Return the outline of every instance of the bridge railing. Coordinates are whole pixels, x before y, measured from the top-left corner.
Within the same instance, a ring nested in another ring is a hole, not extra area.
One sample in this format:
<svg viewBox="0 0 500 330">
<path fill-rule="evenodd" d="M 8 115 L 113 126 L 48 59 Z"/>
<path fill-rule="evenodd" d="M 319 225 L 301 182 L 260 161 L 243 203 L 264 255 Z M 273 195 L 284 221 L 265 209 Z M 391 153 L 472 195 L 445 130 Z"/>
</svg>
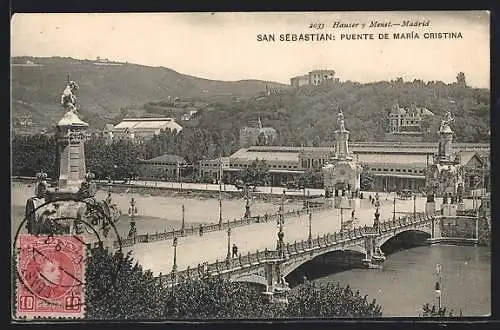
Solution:
<svg viewBox="0 0 500 330">
<path fill-rule="evenodd" d="M 212 275 L 218 275 L 222 273 L 229 272 L 239 269 L 256 265 L 278 259 L 280 258 L 279 251 L 267 249 L 263 251 L 257 251 L 254 253 L 250 253 L 233 258 L 218 260 L 212 263 L 199 264 L 198 266 L 193 268 L 187 267 L 186 269 L 168 274 L 161 274 L 156 278 L 161 284 L 169 286 L 182 281 L 182 279 L 197 279 Z"/>
<path fill-rule="evenodd" d="M 243 268 L 266 263 L 272 260 L 278 260 L 284 257 L 304 253 L 322 247 L 340 244 L 345 244 L 368 235 L 372 236 L 383 232 L 432 220 L 433 218 L 422 213 L 417 213 L 415 217 L 411 216 L 381 222 L 378 229 L 366 226 L 364 227 L 353 228 L 347 231 L 330 233 L 320 236 L 291 243 L 286 243 L 283 250 L 284 256 L 277 250 L 268 250 L 260 251 L 258 250 L 254 253 L 250 253 L 233 258 L 229 258 L 211 263 L 200 264 L 194 268 L 188 268 L 178 272 L 165 275 L 159 275 L 158 280 L 164 285 L 172 285 L 180 282 L 184 278 L 189 278 L 193 279 L 202 278 L 211 275 L 218 275 L 223 273 L 232 272 Z"/>
<path fill-rule="evenodd" d="M 211 232 L 221 230 L 227 230 L 228 226 L 232 228 L 258 223 L 273 221 L 278 221 L 280 214 L 278 213 L 270 214 L 266 214 L 249 217 L 248 218 L 234 219 L 228 223 L 227 220 L 222 222 L 221 225 L 217 224 L 201 224 L 196 227 L 193 226 L 182 229 L 173 229 L 169 231 L 165 230 L 162 232 L 139 234 L 133 238 L 127 239 L 126 243 L 122 238 L 122 247 L 130 246 L 139 243 L 145 243 L 171 239 L 175 237 L 182 237 L 198 235 L 203 235 L 203 233 Z M 332 208 L 327 204 L 303 209 L 291 210 L 283 213 L 284 217 L 293 216 L 301 216 L 310 213 L 320 212 L 320 211 Z M 118 241 L 114 241 L 115 248 L 119 247 Z"/>
</svg>

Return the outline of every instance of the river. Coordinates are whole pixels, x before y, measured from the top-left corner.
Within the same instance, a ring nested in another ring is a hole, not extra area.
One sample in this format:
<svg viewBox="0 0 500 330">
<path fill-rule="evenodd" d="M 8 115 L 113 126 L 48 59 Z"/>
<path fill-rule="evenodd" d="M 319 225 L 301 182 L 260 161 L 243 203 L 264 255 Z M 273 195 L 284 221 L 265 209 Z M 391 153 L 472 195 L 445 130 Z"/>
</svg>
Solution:
<svg viewBox="0 0 500 330">
<path fill-rule="evenodd" d="M 491 314 L 491 253 L 489 247 L 435 245 L 417 247 L 397 252 L 388 256 L 382 269 L 353 269 L 332 274 L 315 280 L 324 283 L 329 282 L 349 285 L 355 290 L 359 290 L 361 294 L 376 299 L 383 309 L 383 316 L 390 317 L 402 317 L 417 316 L 422 310 L 422 305 L 426 303 L 437 304 L 434 288 L 436 263 L 440 263 L 442 267 L 442 305 L 454 311 L 454 315 L 458 316 L 461 308 L 463 316 L 485 316 Z"/>
</svg>

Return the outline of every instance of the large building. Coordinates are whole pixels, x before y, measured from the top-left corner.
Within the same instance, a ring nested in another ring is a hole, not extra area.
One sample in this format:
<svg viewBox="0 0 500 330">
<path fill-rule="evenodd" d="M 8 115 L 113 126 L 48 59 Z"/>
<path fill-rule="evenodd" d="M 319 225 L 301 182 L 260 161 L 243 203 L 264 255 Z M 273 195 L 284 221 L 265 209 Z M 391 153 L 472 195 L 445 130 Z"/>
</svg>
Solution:
<svg viewBox="0 0 500 330">
<path fill-rule="evenodd" d="M 335 70 L 313 70 L 307 74 L 294 77 L 290 79 L 291 86 L 298 87 L 306 85 L 319 85 L 325 81 L 330 81 L 337 82 L 340 80 L 337 78 L 335 78 Z"/>
<path fill-rule="evenodd" d="M 201 178 L 211 178 L 214 183 L 219 182 L 222 174 L 229 169 L 229 157 L 221 157 L 211 160 L 204 160 L 200 161 L 200 167 L 199 174 Z"/>
<path fill-rule="evenodd" d="M 425 130 L 423 123 L 426 117 L 435 115 L 431 111 L 423 107 L 417 107 L 413 105 L 407 108 L 400 107 L 398 104 L 395 104 L 388 115 L 389 127 L 389 131 L 386 135 L 386 141 L 416 141 L 420 140 Z"/>
<path fill-rule="evenodd" d="M 179 132 L 182 130 L 182 126 L 177 123 L 173 118 L 125 118 L 111 130 L 113 138 L 133 138 L 131 139 L 140 138 L 150 138 L 161 133 L 161 131 L 175 131 Z"/>
<path fill-rule="evenodd" d="M 428 164 L 432 163 L 433 157 L 437 149 L 435 143 L 413 142 L 353 142 L 348 145 L 358 163 L 367 167 L 374 177 L 374 189 L 392 191 L 403 189 L 411 189 L 415 191 L 421 191 L 425 186 L 425 171 Z M 229 167 L 227 171 L 233 176 L 247 167 L 256 159 L 264 159 L 269 167 L 273 185 L 282 185 L 308 170 L 318 170 L 328 163 L 334 152 L 334 147 L 289 147 L 267 146 L 253 146 L 246 148 L 242 148 L 229 157 Z M 489 161 L 490 145 L 478 143 L 455 143 L 454 148 L 458 153 L 461 162 L 465 168 L 469 168 L 470 173 L 474 172 L 487 186 L 489 182 Z M 467 182 L 471 181 L 476 179 L 466 178 Z"/>
<path fill-rule="evenodd" d="M 166 154 L 148 160 L 140 159 L 137 161 L 138 167 L 138 177 L 142 179 L 162 179 L 173 180 L 175 181 L 179 179 L 181 175 L 181 168 L 186 165 L 184 158 L 176 155 Z"/>
</svg>

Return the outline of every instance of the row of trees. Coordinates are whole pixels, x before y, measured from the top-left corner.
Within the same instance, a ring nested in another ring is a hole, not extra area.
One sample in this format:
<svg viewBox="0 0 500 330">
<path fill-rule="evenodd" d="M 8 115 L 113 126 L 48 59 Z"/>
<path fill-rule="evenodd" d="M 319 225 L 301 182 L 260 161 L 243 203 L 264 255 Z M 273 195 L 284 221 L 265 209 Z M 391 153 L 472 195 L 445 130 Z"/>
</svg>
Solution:
<svg viewBox="0 0 500 330">
<path fill-rule="evenodd" d="M 196 164 L 202 159 L 211 159 L 221 156 L 227 156 L 237 150 L 237 136 L 235 132 L 224 131 L 220 133 L 215 133 L 202 129 L 186 129 L 177 134 L 170 132 L 162 132 L 157 136 L 139 143 L 126 139 L 113 140 L 110 144 L 104 137 L 95 135 L 86 141 L 85 148 L 87 168 L 96 174 L 97 178 L 104 178 L 108 176 L 119 179 L 134 177 L 138 172 L 137 159 L 150 159 L 165 154 L 182 155 L 188 163 Z M 12 140 L 12 174 L 22 176 L 34 176 L 39 170 L 43 170 L 53 175 L 56 151 L 56 144 L 54 136 L 37 134 L 28 136 L 22 135 L 15 135 Z"/>
<path fill-rule="evenodd" d="M 231 319 L 282 318 L 376 318 L 382 316 L 382 307 L 374 300 L 362 295 L 348 286 L 343 287 L 338 284 L 323 284 L 307 281 L 290 291 L 288 295 L 288 304 L 268 302 L 257 287 L 242 283 L 234 283 L 220 277 L 210 277 L 204 280 L 185 280 L 180 284 L 172 288 L 163 287 L 150 271 L 143 271 L 130 255 L 117 252 L 112 254 L 104 250 L 94 250 L 87 260 L 86 281 L 86 302 L 85 311 L 87 319 L 106 320 L 132 320 L 185 319 Z M 438 308 L 425 304 L 423 308 L 422 317 L 447 317 L 446 308 Z"/>
<path fill-rule="evenodd" d="M 338 285 L 328 285 L 306 282 L 290 292 L 288 305 L 267 302 L 258 288 L 242 283 L 233 283 L 220 277 L 210 277 L 205 280 L 186 280 L 173 288 L 164 288 L 152 275 L 150 271 L 144 271 L 130 256 L 119 253 L 111 254 L 103 250 L 95 250 L 87 261 L 86 282 L 86 319 L 142 319 L 146 320 L 159 319 L 224 319 L 235 318 L 248 319 L 257 318 L 310 317 L 382 317 L 382 309 L 380 305 L 348 287 Z"/>
<path fill-rule="evenodd" d="M 110 177 L 114 179 L 124 179 L 137 176 L 139 171 L 137 159 L 150 159 L 168 152 L 183 155 L 187 153 L 186 160 L 195 164 L 203 157 L 216 157 L 215 153 L 220 152 L 227 156 L 232 150 L 227 146 L 226 141 L 231 136 L 212 134 L 215 139 L 209 140 L 210 135 L 204 130 L 177 134 L 161 132 L 163 133 L 143 143 L 137 143 L 127 139 L 121 139 L 108 143 L 104 137 L 94 136 L 87 141 L 85 146 L 86 160 L 87 167 L 100 179 Z M 49 176 L 54 177 L 56 148 L 54 136 L 45 135 L 32 135 L 30 136 L 14 136 L 12 143 L 12 174 L 18 176 L 33 176 L 40 170 L 47 172 Z M 240 174 L 239 179 L 253 187 L 271 184 L 271 178 L 268 164 L 263 160 L 256 160 Z M 297 178 L 297 185 L 303 187 L 319 188 L 323 187 L 323 181 L 321 169 L 311 169 L 306 171 Z M 362 190 L 370 190 L 373 183 L 373 174 L 365 167 L 361 176 Z M 194 181 L 198 178 L 196 167 L 183 170 L 182 177 L 186 180 Z M 202 182 L 212 182 L 213 178 L 203 178 Z M 231 183 L 227 177 L 224 182 Z M 217 140 L 217 145 L 212 141 Z"/>
</svg>

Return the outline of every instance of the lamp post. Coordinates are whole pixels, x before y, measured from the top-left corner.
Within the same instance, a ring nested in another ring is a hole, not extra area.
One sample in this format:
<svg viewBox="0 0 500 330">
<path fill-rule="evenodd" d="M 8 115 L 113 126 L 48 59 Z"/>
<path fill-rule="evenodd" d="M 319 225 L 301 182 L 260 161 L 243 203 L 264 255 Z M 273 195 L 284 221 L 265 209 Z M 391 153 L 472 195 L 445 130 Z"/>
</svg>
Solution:
<svg viewBox="0 0 500 330">
<path fill-rule="evenodd" d="M 250 209 L 249 192 L 248 187 L 246 186 L 244 187 L 245 203 L 245 208 L 244 219 L 247 219 L 251 217 Z"/>
<path fill-rule="evenodd" d="M 394 197 L 393 204 L 393 221 L 395 221 L 396 213 L 396 197 Z"/>
<path fill-rule="evenodd" d="M 340 218 L 341 232 L 343 232 L 345 228 L 343 218 L 343 209 L 341 205 L 340 210 Z"/>
<path fill-rule="evenodd" d="M 309 213 L 309 232 L 308 239 L 310 246 L 312 242 L 312 215 L 313 214 Z"/>
<path fill-rule="evenodd" d="M 413 205 L 413 216 L 415 220 L 416 218 L 416 196 L 417 198 L 416 194 L 416 192 L 413 197 L 414 202 Z"/>
<path fill-rule="evenodd" d="M 379 228 L 379 218 L 380 214 L 379 211 L 380 203 L 379 196 L 378 192 L 376 192 L 374 206 L 375 204 L 376 211 L 375 209 L 374 228 L 377 229 Z"/>
<path fill-rule="evenodd" d="M 284 230 L 283 232 L 284 219 L 283 210 L 281 210 L 279 217 L 279 225 L 277 250 L 278 250 L 280 257 L 283 257 L 283 255 L 284 249 L 283 251 L 284 245 Z"/>
<path fill-rule="evenodd" d="M 229 221 L 229 217 L 228 219 L 228 223 L 227 236 L 227 259 L 230 259 L 231 257 L 231 230 Z"/>
<path fill-rule="evenodd" d="M 128 236 L 129 238 L 135 236 L 137 232 L 136 227 L 135 220 L 135 216 L 138 213 L 135 201 L 133 197 L 132 197 L 130 202 L 130 206 L 128 210 L 128 213 L 130 217 L 130 230 Z"/>
<path fill-rule="evenodd" d="M 185 207 L 183 203 L 182 205 L 182 220 L 181 229 L 182 235 L 184 235 L 185 227 Z"/>
<path fill-rule="evenodd" d="M 219 157 L 219 189 L 221 192 L 222 188 L 222 180 L 223 174 L 222 161 L 222 157 Z"/>
<path fill-rule="evenodd" d="M 441 284 L 442 280 L 441 273 L 441 265 L 439 264 L 436 265 L 435 278 L 436 278 L 435 283 L 435 292 L 437 300 L 438 305 L 438 309 L 442 308 L 441 307 L 441 297 L 442 299 Z"/>
<path fill-rule="evenodd" d="M 108 185 L 108 191 L 106 201 L 108 205 L 111 205 L 111 186 L 112 186 L 111 182 L 111 178 L 109 176 L 108 178 L 108 182 L 107 187 Z"/>
<path fill-rule="evenodd" d="M 220 189 L 219 190 L 219 230 L 223 229 L 222 228 L 222 193 Z"/>
<path fill-rule="evenodd" d="M 176 237 L 174 237 L 173 242 L 174 251 L 172 272 L 176 272 L 177 268 L 176 257 L 176 253 L 178 241 L 178 238 Z"/>
<path fill-rule="evenodd" d="M 280 210 L 279 215 L 279 221 L 278 228 L 279 230 L 277 235 L 278 235 L 277 249 L 279 253 L 280 257 L 283 257 L 284 249 L 284 233 L 283 229 L 284 223 L 284 204 L 285 190 L 283 190 L 283 194 L 282 197 Z"/>
</svg>

